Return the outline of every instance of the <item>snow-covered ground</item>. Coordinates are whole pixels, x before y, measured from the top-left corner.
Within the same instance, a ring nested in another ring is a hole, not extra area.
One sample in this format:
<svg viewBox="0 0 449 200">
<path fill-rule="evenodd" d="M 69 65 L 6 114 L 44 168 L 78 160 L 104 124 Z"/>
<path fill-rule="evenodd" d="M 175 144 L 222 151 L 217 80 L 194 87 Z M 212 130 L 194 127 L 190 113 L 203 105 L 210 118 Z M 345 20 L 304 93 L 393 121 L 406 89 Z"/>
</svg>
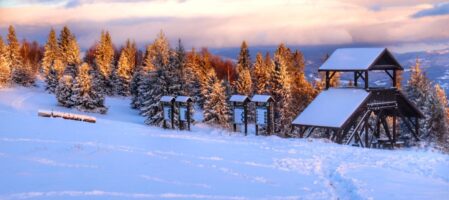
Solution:
<svg viewBox="0 0 449 200">
<path fill-rule="evenodd" d="M 38 109 L 80 113 L 75 111 L 56 106 L 56 101 L 53 95 L 47 94 L 41 88 L 17 88 L 0 90 L 0 199 L 164 199 L 168 198 L 183 199 L 408 199 L 447 199 L 449 195 L 449 156 L 434 152 L 413 149 L 395 150 L 372 150 L 334 144 L 321 140 L 297 139 L 283 139 L 275 137 L 247 136 L 215 129 L 199 124 L 194 126 L 192 132 L 167 130 L 143 125 L 143 118 L 129 108 L 129 98 L 107 98 L 109 109 L 108 115 L 92 114 L 98 119 L 96 124 L 61 119 L 37 117 Z"/>
</svg>

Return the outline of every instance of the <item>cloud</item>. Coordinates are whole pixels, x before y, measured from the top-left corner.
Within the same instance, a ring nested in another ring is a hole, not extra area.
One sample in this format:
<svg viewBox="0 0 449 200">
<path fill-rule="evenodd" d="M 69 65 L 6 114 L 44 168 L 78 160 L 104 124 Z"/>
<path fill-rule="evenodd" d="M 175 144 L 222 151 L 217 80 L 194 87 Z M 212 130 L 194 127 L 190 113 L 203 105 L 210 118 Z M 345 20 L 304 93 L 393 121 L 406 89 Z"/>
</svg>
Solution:
<svg viewBox="0 0 449 200">
<path fill-rule="evenodd" d="M 431 8 L 422 10 L 412 15 L 413 18 L 418 18 L 432 16 L 449 15 L 449 2 L 444 3 L 436 4 Z"/>
<path fill-rule="evenodd" d="M 8 24 L 14 24 L 17 28 L 17 33 L 21 36 L 44 42 L 51 26 L 59 30 L 64 25 L 68 25 L 75 34 L 82 48 L 86 49 L 97 40 L 102 30 L 109 30 L 117 46 L 121 45 L 127 38 L 131 38 L 141 45 L 150 43 L 162 28 L 173 45 L 178 38 L 182 39 L 186 48 L 206 46 L 218 48 L 239 46 L 242 40 L 246 40 L 251 46 L 263 46 L 276 45 L 282 42 L 292 45 L 339 45 L 364 44 L 397 45 L 401 43 L 422 43 L 440 41 L 449 41 L 449 32 L 445 28 L 449 22 L 449 16 L 436 18 L 411 18 L 410 16 L 440 3 L 438 0 L 430 0 L 423 4 L 421 0 L 381 0 L 374 2 L 370 0 L 297 0 L 293 1 L 283 0 L 276 1 L 264 0 L 230 0 L 226 1 L 214 0 L 191 0 L 187 1 L 171 0 L 133 0 L 129 1 L 119 0 L 108 1 L 104 0 L 71 0 L 56 4 L 31 4 L 27 6 L 0 8 L 0 31 L 4 35 Z"/>
</svg>

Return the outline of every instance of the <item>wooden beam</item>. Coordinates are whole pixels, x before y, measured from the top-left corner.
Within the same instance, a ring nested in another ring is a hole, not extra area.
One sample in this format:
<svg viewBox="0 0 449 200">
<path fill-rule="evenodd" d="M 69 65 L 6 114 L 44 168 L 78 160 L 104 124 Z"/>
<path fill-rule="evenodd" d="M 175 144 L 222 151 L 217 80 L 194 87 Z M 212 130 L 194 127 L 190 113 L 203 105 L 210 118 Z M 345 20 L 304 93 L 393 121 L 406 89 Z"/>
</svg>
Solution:
<svg viewBox="0 0 449 200">
<path fill-rule="evenodd" d="M 329 89 L 330 85 L 330 80 L 329 71 L 326 71 L 325 74 L 325 80 L 326 78 L 325 83 L 325 88 L 328 89 Z"/>
<path fill-rule="evenodd" d="M 368 89 L 369 88 L 369 84 L 368 71 L 365 71 L 365 80 L 364 78 L 365 82 L 365 89 Z"/>
</svg>

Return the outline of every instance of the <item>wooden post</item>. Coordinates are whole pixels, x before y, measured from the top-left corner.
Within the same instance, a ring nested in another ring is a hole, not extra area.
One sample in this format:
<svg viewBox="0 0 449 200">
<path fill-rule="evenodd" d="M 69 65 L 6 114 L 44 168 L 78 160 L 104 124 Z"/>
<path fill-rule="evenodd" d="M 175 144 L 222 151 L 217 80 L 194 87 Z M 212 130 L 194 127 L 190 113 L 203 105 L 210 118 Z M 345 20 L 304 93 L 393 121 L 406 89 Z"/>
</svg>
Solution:
<svg viewBox="0 0 449 200">
<path fill-rule="evenodd" d="M 232 121 L 233 125 L 233 131 L 236 132 L 237 128 L 237 124 L 235 122 L 235 118 L 234 120 L 235 116 L 235 112 L 236 104 L 237 103 L 233 102 L 233 123 Z"/>
<path fill-rule="evenodd" d="M 369 87 L 369 81 L 368 74 L 368 70 L 366 70 L 365 73 L 365 79 L 364 77 L 365 83 L 365 89 L 368 89 Z"/>
<path fill-rule="evenodd" d="M 267 113 L 267 135 L 271 135 L 272 127 L 272 115 L 271 117 L 272 113 L 271 111 L 272 107 L 272 103 L 268 102 Z"/>
<path fill-rule="evenodd" d="M 164 129 L 168 127 L 167 126 L 165 116 L 163 116 L 163 127 Z M 161 101 L 161 105 L 162 109 L 164 115 L 165 114 L 164 111 L 165 113 L 164 105 L 163 101 L 162 103 Z"/>
<path fill-rule="evenodd" d="M 174 129 L 174 104 L 172 100 L 171 107 L 171 117 L 170 115 L 171 119 L 171 128 Z"/>
<path fill-rule="evenodd" d="M 329 71 L 326 71 L 325 74 L 325 80 L 326 78 L 325 83 L 326 84 L 325 87 L 327 90 L 330 86 L 330 82 Z"/>
<path fill-rule="evenodd" d="M 393 85 L 393 87 L 397 88 L 397 74 L 396 70 L 393 70 L 393 79 L 392 77 L 393 81 L 392 79 Z"/>
<path fill-rule="evenodd" d="M 181 108 L 180 110 L 181 106 L 181 105 L 182 104 L 177 102 L 176 104 L 178 108 L 179 113 L 178 114 L 178 125 L 180 130 L 183 130 L 181 118 Z"/>
<path fill-rule="evenodd" d="M 395 144 L 396 142 L 397 138 L 397 134 L 396 131 L 397 133 L 396 128 L 396 122 L 397 118 L 396 120 L 396 115 L 393 115 L 393 132 L 392 130 L 393 134 L 393 140 Z"/>
<path fill-rule="evenodd" d="M 191 115 L 190 117 L 191 114 L 190 109 L 190 102 L 187 102 L 187 117 L 186 115 L 187 121 L 187 128 L 190 132 Z"/>
<path fill-rule="evenodd" d="M 358 85 L 358 71 L 354 71 L 354 86 L 357 87 Z"/>
<path fill-rule="evenodd" d="M 244 131 L 246 137 L 247 135 L 247 123 L 248 125 L 247 120 L 247 103 L 243 102 L 244 106 L 243 104 L 244 112 Z"/>
<path fill-rule="evenodd" d="M 369 125 L 369 120 L 368 122 L 369 117 L 368 115 L 365 119 L 365 131 L 364 129 L 365 133 L 365 147 L 369 148 L 370 146 L 368 139 Z"/>
</svg>

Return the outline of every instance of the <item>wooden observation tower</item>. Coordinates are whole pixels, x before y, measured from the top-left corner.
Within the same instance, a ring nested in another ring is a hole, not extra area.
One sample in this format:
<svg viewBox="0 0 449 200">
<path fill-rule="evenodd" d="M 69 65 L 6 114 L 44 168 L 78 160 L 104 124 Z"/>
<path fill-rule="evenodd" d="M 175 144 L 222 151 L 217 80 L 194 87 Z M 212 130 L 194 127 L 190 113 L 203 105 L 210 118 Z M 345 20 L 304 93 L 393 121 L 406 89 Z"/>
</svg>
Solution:
<svg viewBox="0 0 449 200">
<path fill-rule="evenodd" d="M 419 124 L 418 119 L 424 116 L 405 96 L 397 87 L 397 71 L 404 70 L 387 48 L 338 48 L 318 70 L 325 73 L 326 89 L 319 94 L 312 102 L 292 123 L 293 127 L 299 128 L 299 137 L 309 137 L 316 130 L 323 130 L 325 136 L 338 143 L 364 147 L 393 147 L 401 144 L 403 139 L 398 130 L 398 121 L 401 120 L 406 127 L 404 131 L 409 131 L 415 140 L 419 140 Z M 337 72 L 353 73 L 354 86 L 346 88 L 330 88 L 330 81 Z M 384 72 L 391 80 L 391 87 L 370 87 L 369 75 L 376 72 Z"/>
</svg>

